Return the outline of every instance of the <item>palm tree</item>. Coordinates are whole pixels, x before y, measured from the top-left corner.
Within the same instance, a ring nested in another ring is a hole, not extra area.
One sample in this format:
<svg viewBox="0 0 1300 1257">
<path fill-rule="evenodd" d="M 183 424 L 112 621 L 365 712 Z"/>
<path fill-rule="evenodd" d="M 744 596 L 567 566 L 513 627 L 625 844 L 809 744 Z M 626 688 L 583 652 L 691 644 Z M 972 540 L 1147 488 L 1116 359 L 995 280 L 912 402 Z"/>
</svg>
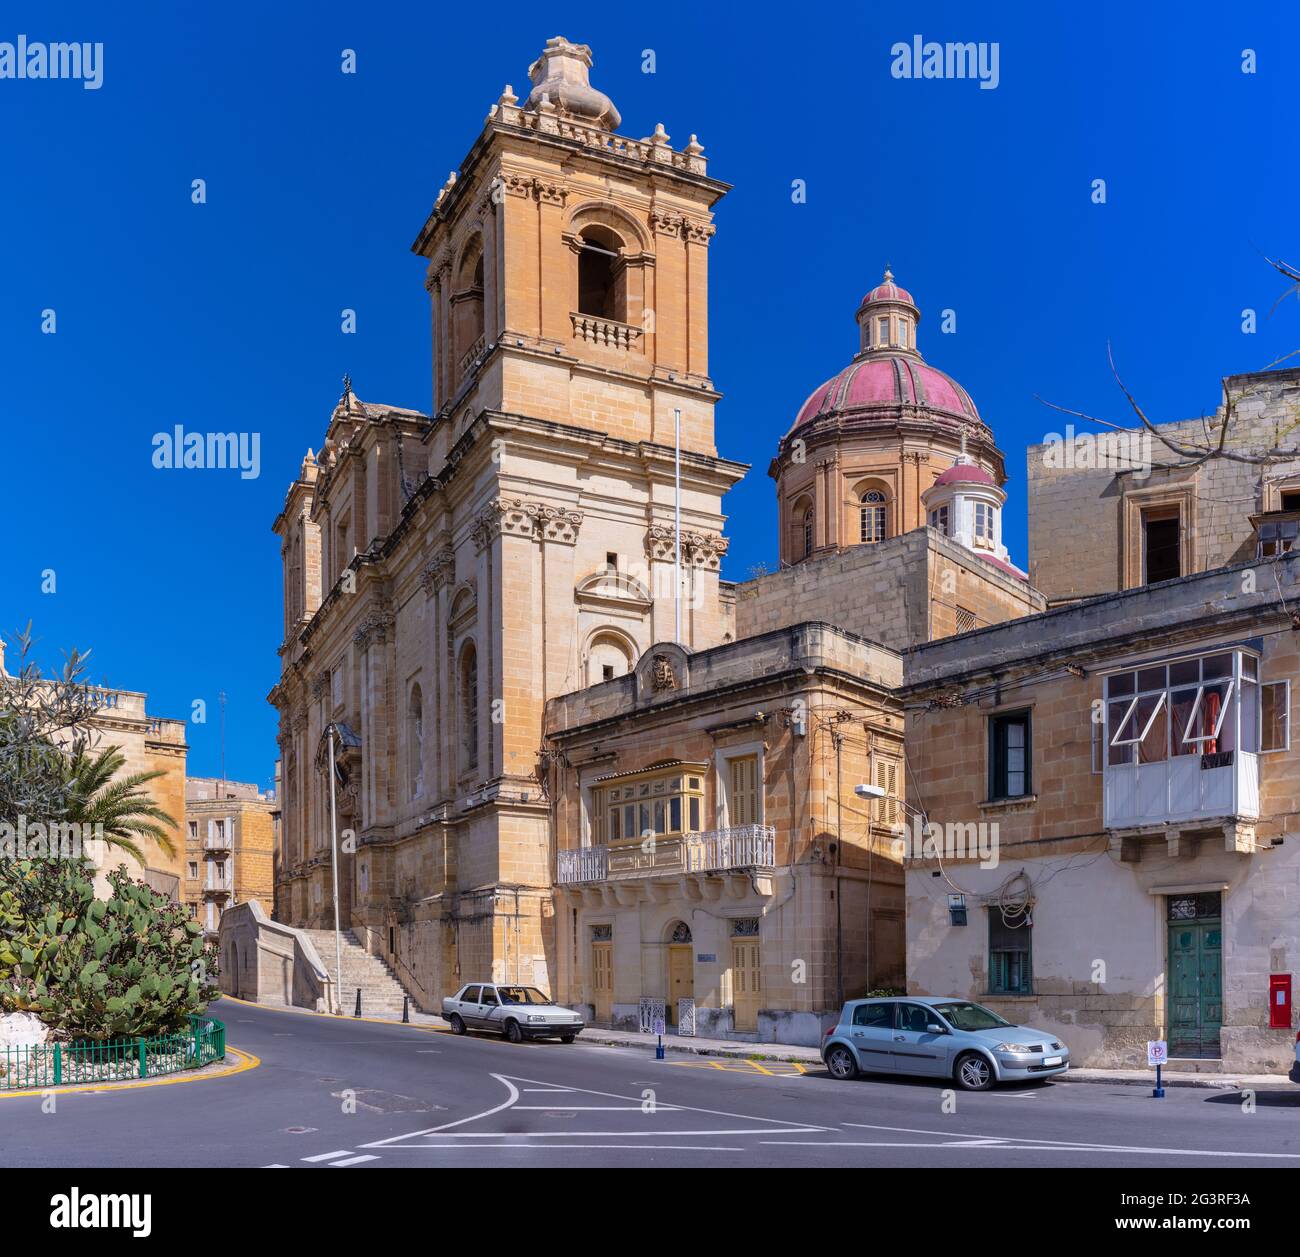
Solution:
<svg viewBox="0 0 1300 1257">
<path fill-rule="evenodd" d="M 89 827 L 101 825 L 105 847 L 118 849 L 130 855 L 143 866 L 147 862 L 138 844 L 138 839 L 149 839 L 157 843 L 168 856 L 176 856 L 176 846 L 168 830 L 177 828 L 174 819 L 141 787 L 164 774 L 160 771 L 139 772 L 113 779 L 126 762 L 119 747 L 109 746 L 96 754 L 81 748 L 64 761 L 66 813 L 63 819 Z"/>
</svg>

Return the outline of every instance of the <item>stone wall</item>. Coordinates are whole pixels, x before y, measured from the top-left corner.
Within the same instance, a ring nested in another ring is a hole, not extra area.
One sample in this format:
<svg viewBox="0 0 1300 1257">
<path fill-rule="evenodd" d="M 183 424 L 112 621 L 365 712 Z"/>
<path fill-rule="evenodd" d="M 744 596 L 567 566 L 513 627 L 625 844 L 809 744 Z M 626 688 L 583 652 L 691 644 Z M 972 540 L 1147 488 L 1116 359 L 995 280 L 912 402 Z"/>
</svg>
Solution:
<svg viewBox="0 0 1300 1257">
<path fill-rule="evenodd" d="M 1142 581 L 1137 535 L 1141 508 L 1175 502 L 1181 505 L 1186 575 L 1250 559 L 1256 550 L 1250 515 L 1276 507 L 1280 487 L 1300 488 L 1300 458 L 1264 465 L 1215 457 L 1196 467 L 1157 468 L 1148 474 L 1128 456 L 1095 468 L 1095 430 L 1079 423 L 1068 465 L 1062 467 L 1061 446 L 1049 442 L 1027 449 L 1030 578 L 1052 601 L 1080 598 L 1129 587 Z M 1293 444 L 1288 437 L 1300 402 L 1300 368 L 1231 377 L 1227 381 L 1235 406 L 1225 448 L 1234 453 L 1258 453 Z M 1200 418 L 1159 424 L 1160 432 L 1174 442 L 1216 443 L 1225 410 L 1222 404 L 1207 425 Z M 1153 439 L 1144 455 L 1150 464 L 1188 462 Z M 1141 434 L 1136 429 L 1104 434 L 1107 440 Z"/>
<path fill-rule="evenodd" d="M 1046 604 L 1036 590 L 926 526 L 873 545 L 853 545 L 826 557 L 809 560 L 734 586 L 736 636 L 741 639 L 804 620 L 821 620 L 897 651 L 957 631 L 959 609 L 968 613 L 975 628 L 1038 611 Z"/>
</svg>

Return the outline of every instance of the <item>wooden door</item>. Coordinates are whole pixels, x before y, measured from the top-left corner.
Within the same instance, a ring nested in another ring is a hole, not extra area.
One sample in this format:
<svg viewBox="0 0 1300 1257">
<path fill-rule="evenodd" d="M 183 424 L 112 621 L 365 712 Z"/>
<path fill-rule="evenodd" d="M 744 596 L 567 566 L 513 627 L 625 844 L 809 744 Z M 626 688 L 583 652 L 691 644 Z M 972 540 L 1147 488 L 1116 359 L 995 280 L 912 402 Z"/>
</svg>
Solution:
<svg viewBox="0 0 1300 1257">
<path fill-rule="evenodd" d="M 757 1029 L 757 1016 L 761 1001 L 761 982 L 760 945 L 757 939 L 735 939 L 732 944 L 732 987 L 734 1028 L 738 1031 L 752 1031 Z"/>
<path fill-rule="evenodd" d="M 592 947 L 592 980 L 594 1015 L 596 1022 L 608 1023 L 612 1016 L 612 942 L 593 942 Z"/>
<path fill-rule="evenodd" d="M 669 947 L 669 987 L 666 1014 L 669 1024 L 677 1024 L 677 999 L 694 999 L 693 968 L 693 944 L 680 945 L 674 944 Z"/>
<path fill-rule="evenodd" d="M 1220 1041 L 1222 1014 L 1221 922 L 1216 920 L 1188 920 L 1168 923 L 1168 955 L 1170 986 L 1168 1043 L 1170 1057 L 1218 1058 L 1221 1054 Z"/>
</svg>

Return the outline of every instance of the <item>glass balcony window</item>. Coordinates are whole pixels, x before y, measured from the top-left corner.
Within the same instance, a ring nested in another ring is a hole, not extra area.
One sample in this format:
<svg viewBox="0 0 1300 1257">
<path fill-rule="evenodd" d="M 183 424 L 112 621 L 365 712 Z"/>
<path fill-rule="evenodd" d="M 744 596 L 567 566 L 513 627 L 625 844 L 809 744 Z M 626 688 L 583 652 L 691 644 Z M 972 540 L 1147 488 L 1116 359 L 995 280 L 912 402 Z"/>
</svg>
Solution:
<svg viewBox="0 0 1300 1257">
<path fill-rule="evenodd" d="M 1140 824 L 1202 816 L 1257 815 L 1261 708 L 1258 658 L 1247 650 L 1223 650 L 1108 675 L 1105 688 L 1105 771 L 1106 823 L 1110 825 Z"/>
</svg>

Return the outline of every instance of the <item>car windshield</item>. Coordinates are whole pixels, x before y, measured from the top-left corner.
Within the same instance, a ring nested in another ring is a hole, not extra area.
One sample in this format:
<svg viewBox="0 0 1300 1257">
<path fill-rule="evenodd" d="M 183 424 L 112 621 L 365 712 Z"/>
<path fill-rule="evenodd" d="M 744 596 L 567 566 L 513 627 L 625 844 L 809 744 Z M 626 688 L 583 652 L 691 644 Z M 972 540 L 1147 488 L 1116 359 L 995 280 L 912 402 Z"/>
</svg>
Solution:
<svg viewBox="0 0 1300 1257">
<path fill-rule="evenodd" d="M 497 988 L 503 1004 L 546 1005 L 551 1003 L 550 999 L 544 994 L 535 988 L 519 986 L 501 986 Z"/>
<path fill-rule="evenodd" d="M 932 1005 L 956 1029 L 966 1031 L 980 1031 L 1013 1025 L 993 1011 L 972 1002 L 952 1002 Z"/>
</svg>

